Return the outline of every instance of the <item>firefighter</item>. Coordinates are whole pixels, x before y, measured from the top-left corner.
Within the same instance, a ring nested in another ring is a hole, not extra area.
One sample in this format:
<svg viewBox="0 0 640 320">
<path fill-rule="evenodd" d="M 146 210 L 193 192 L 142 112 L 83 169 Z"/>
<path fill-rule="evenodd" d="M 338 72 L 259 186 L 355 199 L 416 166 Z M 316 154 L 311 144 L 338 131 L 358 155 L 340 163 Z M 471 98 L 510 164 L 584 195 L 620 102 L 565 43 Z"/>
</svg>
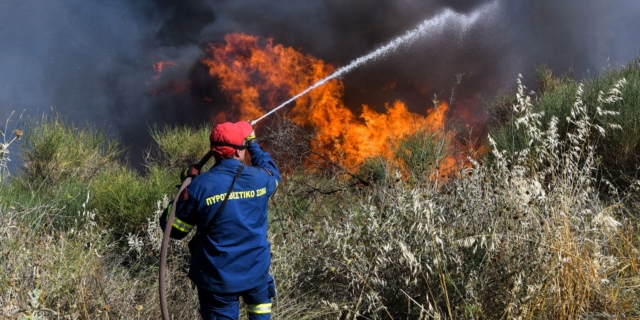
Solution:
<svg viewBox="0 0 640 320">
<path fill-rule="evenodd" d="M 179 196 L 176 205 L 175 219 L 170 236 L 176 239 L 182 239 L 196 226 L 196 234 L 188 246 L 192 249 L 192 259 L 188 275 L 197 288 L 200 306 L 200 313 L 204 319 L 239 319 L 239 296 L 243 299 L 249 319 L 255 320 L 270 319 L 271 307 L 271 298 L 275 296 L 275 284 L 269 272 L 271 259 L 270 244 L 267 239 L 267 211 L 268 199 L 275 191 L 281 179 L 279 171 L 269 153 L 263 151 L 258 144 L 253 128 L 250 123 L 244 121 L 235 123 L 227 122 L 214 127 L 210 136 L 211 147 L 216 163 L 211 169 L 201 174 L 191 165 L 184 175 L 194 177 L 192 182 Z M 170 208 L 159 218 L 163 231 Z M 243 166 L 247 150 L 251 158 L 252 166 Z"/>
</svg>

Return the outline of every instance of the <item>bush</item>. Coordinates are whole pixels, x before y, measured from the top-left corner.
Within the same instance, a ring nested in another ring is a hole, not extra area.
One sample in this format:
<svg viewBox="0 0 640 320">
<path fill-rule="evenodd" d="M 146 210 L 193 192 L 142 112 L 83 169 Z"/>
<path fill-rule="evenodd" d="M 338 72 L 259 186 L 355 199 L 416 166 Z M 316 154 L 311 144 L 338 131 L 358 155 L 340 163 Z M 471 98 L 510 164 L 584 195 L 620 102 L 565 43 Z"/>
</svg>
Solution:
<svg viewBox="0 0 640 320">
<path fill-rule="evenodd" d="M 208 149 L 208 137 L 211 130 L 209 126 L 203 125 L 198 128 L 165 126 L 154 126 L 150 131 L 156 145 L 149 151 L 145 171 L 141 173 L 125 165 L 114 167 L 108 170 L 103 170 L 94 180 L 91 186 L 93 198 L 91 209 L 96 211 L 102 224 L 106 227 L 110 228 L 117 238 L 121 238 L 130 233 L 139 234 L 143 231 L 158 199 L 167 194 L 173 197 L 178 190 L 174 187 L 180 184 L 179 174 L 187 165 L 198 162 Z M 204 169 L 211 166 L 214 162 L 212 158 Z"/>
<path fill-rule="evenodd" d="M 628 188 L 638 174 L 638 161 L 640 157 L 640 111 L 640 57 L 632 63 L 619 69 L 608 69 L 588 80 L 582 85 L 570 79 L 568 75 L 554 78 L 548 68 L 543 67 L 538 70 L 538 78 L 541 84 L 537 97 L 531 100 L 532 113 L 540 116 L 535 120 L 547 125 L 552 118 L 566 119 L 570 116 L 578 88 L 582 91 L 581 99 L 588 108 L 589 117 L 595 119 L 594 123 L 603 127 L 610 120 L 598 111 L 602 106 L 611 89 L 619 79 L 626 79 L 627 84 L 619 88 L 624 99 L 607 103 L 607 109 L 618 114 L 614 122 L 620 126 L 618 130 L 608 130 L 606 135 L 600 136 L 596 131 L 590 139 L 597 142 L 598 157 L 604 162 L 599 174 L 614 182 L 621 188 Z M 513 111 L 506 112 L 502 104 L 496 105 L 492 114 L 498 124 L 489 130 L 499 149 L 505 149 L 511 154 L 526 148 L 531 138 L 527 133 L 521 130 Z M 560 141 L 567 139 L 567 133 L 574 129 L 573 125 L 566 121 L 555 122 Z M 535 149 L 530 158 L 536 158 Z M 550 128 L 542 126 L 540 130 L 546 130 Z M 511 100 L 503 99 L 505 103 Z"/>
<path fill-rule="evenodd" d="M 2 189 L 4 204 L 22 208 L 39 208 L 43 210 L 26 210 L 35 230 L 47 230 L 51 227 L 66 230 L 75 227 L 75 221 L 82 210 L 81 206 L 91 183 L 102 170 L 119 165 L 118 159 L 124 152 L 117 141 L 112 141 L 101 131 L 92 127 L 77 128 L 69 124 L 60 115 L 48 116 L 44 115 L 39 119 L 29 119 L 23 142 L 20 146 L 23 166 L 11 179 L 9 185 Z"/>
<path fill-rule="evenodd" d="M 159 201 L 150 215 L 146 230 L 140 237 L 132 236 L 128 238 L 128 246 L 124 251 L 116 250 L 110 233 L 97 225 L 96 214 L 86 209 L 78 213 L 75 226 L 72 230 L 51 230 L 44 232 L 32 228 L 31 214 L 25 215 L 22 208 L 2 207 L 0 217 L 4 223 L 0 225 L 0 262 L 4 268 L 0 275 L 0 317 L 8 319 L 160 319 L 158 303 L 157 265 L 161 232 L 157 220 L 166 202 Z M 170 313 L 183 318 L 194 319 L 198 317 L 196 291 L 192 289 L 184 271 L 184 260 L 172 258 L 188 254 L 186 245 L 177 243 L 170 246 L 167 283 Z M 26 208 L 26 212 L 41 211 L 38 215 L 48 215 L 47 207 Z M 82 208 L 90 207 L 93 199 L 85 194 L 82 201 Z"/>
<path fill-rule="evenodd" d="M 408 136 L 399 142 L 395 150 L 395 156 L 399 161 L 403 170 L 407 172 L 409 177 L 415 181 L 426 181 L 435 171 L 439 169 L 442 162 L 449 155 L 449 149 L 450 139 L 441 133 L 436 133 L 423 130 Z"/>
<path fill-rule="evenodd" d="M 540 91 L 536 97 L 530 101 L 532 108 L 532 112 L 541 115 L 536 119 L 541 125 L 541 130 L 548 130 L 547 126 L 552 118 L 565 119 L 568 115 L 571 106 L 574 101 L 578 84 L 571 80 L 566 75 L 559 78 L 553 77 L 552 72 L 544 66 L 537 69 L 538 80 L 540 83 Z M 505 150 L 512 155 L 519 150 L 527 149 L 530 139 L 525 132 L 521 130 L 522 125 L 518 125 L 514 109 L 518 96 L 525 95 L 526 87 L 522 86 L 522 90 L 500 101 L 499 107 L 495 106 L 491 107 L 492 109 L 499 108 L 499 115 L 496 111 L 491 114 L 500 118 L 494 118 L 494 124 L 489 130 L 491 135 L 499 148 Z M 557 130 L 561 135 L 562 140 L 568 129 L 568 124 L 565 120 L 557 123 Z"/>
<path fill-rule="evenodd" d="M 122 167 L 112 170 L 102 172 L 94 181 L 91 186 L 91 192 L 93 199 L 89 208 L 96 213 L 101 226 L 110 229 L 117 240 L 130 233 L 139 234 L 146 228 L 147 220 L 152 214 L 156 203 L 163 195 L 178 192 L 174 185 L 180 181 L 168 175 L 167 170 L 161 170 L 155 167 L 148 171 L 145 177 L 134 170 L 126 167 Z"/>
<path fill-rule="evenodd" d="M 5 272 L 0 273 L 0 315 L 20 314 L 28 317 L 117 318 L 159 318 L 157 291 L 148 289 L 157 286 L 157 262 L 161 237 L 157 219 L 166 202 L 158 204 L 163 195 L 175 192 L 178 170 L 157 165 L 147 165 L 144 175 L 117 161 L 117 144 L 106 140 L 106 135 L 95 128 L 74 129 L 56 118 L 43 117 L 43 122 L 33 122 L 28 132 L 28 143 L 24 146 L 26 161 L 29 165 L 0 190 L 0 240 L 3 244 L 0 256 Z M 192 318 L 197 316 L 195 293 L 185 278 L 183 257 L 187 248 L 178 244 L 170 248 L 168 287 L 170 296 L 176 303 L 171 306 L 172 312 Z M 52 173 L 40 175 L 34 168 L 48 168 Z M 73 155 L 87 155 L 75 159 Z"/>
<path fill-rule="evenodd" d="M 603 162 L 602 174 L 622 188 L 627 188 L 639 177 L 640 149 L 640 57 L 623 68 L 606 70 L 603 74 L 587 82 L 585 89 L 585 101 L 597 101 L 602 91 L 606 94 L 620 78 L 626 79 L 627 84 L 620 88 L 623 99 L 610 104 L 607 109 L 620 113 L 615 118 L 615 123 L 620 125 L 620 130 L 609 130 L 605 136 L 600 138 L 598 143 L 599 153 Z"/>
<path fill-rule="evenodd" d="M 24 142 L 21 146 L 22 152 L 23 172 L 21 176 L 23 182 L 32 185 L 36 183 L 44 183 L 52 189 L 62 182 L 71 179 L 86 183 L 90 182 L 98 173 L 102 169 L 118 163 L 118 159 L 125 152 L 117 141 L 109 138 L 102 130 L 88 126 L 84 127 L 76 127 L 68 123 L 58 114 L 50 117 L 45 115 L 38 120 L 34 119 L 30 120 Z"/>
<path fill-rule="evenodd" d="M 360 166 L 359 170 L 357 175 L 363 180 L 370 184 L 382 185 L 386 184 L 389 180 L 390 169 L 390 165 L 389 160 L 387 160 L 381 156 L 372 157 L 366 158 Z"/>
<path fill-rule="evenodd" d="M 191 164 L 199 162 L 209 149 L 209 137 L 212 127 L 208 124 L 194 128 L 187 126 L 154 126 L 150 129 L 150 133 L 156 145 L 149 151 L 148 164 L 153 165 L 160 166 L 169 170 L 174 169 L 180 170 Z M 208 165 L 210 166 L 214 163 L 213 158 Z"/>
</svg>

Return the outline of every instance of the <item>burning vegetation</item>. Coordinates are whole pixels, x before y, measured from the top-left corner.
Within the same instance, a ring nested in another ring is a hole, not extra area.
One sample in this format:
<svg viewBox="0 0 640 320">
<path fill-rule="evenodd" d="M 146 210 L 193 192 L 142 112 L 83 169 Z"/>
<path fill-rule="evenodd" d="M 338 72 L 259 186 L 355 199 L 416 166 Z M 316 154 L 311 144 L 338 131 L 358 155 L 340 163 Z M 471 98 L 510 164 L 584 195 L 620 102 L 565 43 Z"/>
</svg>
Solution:
<svg viewBox="0 0 640 320">
<path fill-rule="evenodd" d="M 423 131 L 445 135 L 446 116 L 449 106 L 444 100 L 431 108 L 425 101 L 425 115 L 411 113 L 402 101 L 384 102 L 385 113 L 376 111 L 375 106 L 346 106 L 343 99 L 344 85 L 340 80 L 332 79 L 293 102 L 286 112 L 286 116 L 302 127 L 312 130 L 315 137 L 310 143 L 310 148 L 332 161 L 348 168 L 358 167 L 367 157 L 382 155 L 391 161 L 395 143 L 409 135 Z M 321 60 L 275 43 L 271 39 L 261 40 L 257 37 L 244 34 L 230 34 L 225 37 L 226 44 L 210 44 L 207 50 L 208 55 L 201 60 L 209 69 L 210 75 L 218 80 L 221 89 L 228 98 L 232 107 L 220 116 L 224 119 L 256 119 L 286 99 L 299 93 L 335 72 L 335 67 Z M 455 163 L 454 159 L 447 159 L 446 163 Z"/>
</svg>

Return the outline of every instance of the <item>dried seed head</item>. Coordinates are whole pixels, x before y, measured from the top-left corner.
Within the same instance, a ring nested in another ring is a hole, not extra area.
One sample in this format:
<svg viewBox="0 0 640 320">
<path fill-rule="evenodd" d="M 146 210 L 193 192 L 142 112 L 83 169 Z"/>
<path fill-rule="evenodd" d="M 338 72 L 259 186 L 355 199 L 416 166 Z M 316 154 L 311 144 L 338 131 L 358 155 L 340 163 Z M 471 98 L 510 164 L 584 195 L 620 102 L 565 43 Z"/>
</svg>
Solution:
<svg viewBox="0 0 640 320">
<path fill-rule="evenodd" d="M 13 131 L 15 132 L 14 133 L 19 140 L 23 135 L 23 131 L 22 131 L 18 129 L 17 129 Z"/>
</svg>

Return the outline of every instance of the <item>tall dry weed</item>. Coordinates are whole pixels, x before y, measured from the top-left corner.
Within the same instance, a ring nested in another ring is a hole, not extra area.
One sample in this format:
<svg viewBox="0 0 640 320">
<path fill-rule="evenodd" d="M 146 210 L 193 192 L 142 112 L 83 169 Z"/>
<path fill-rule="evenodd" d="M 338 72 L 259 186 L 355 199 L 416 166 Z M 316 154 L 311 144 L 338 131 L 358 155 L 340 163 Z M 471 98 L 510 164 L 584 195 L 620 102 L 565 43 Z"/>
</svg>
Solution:
<svg viewBox="0 0 640 320">
<path fill-rule="evenodd" d="M 156 319 L 160 317 L 158 302 L 157 264 L 161 231 L 156 220 L 164 207 L 160 201 L 154 219 L 149 219 L 148 233 L 142 237 L 132 236 L 129 240 L 130 247 L 126 249 L 119 248 L 120 243 L 111 238 L 108 230 L 99 227 L 96 223 L 96 213 L 88 211 L 81 212 L 74 228 L 65 232 L 55 229 L 33 228 L 25 210 L 43 210 L 47 208 L 9 208 L 0 212 L 3 222 L 0 226 L 0 262 L 4 266 L 0 276 L 0 318 L 14 319 Z M 173 256 L 168 265 L 167 285 L 171 313 L 180 317 L 197 318 L 197 296 L 186 276 L 183 256 L 187 251 L 186 246 L 176 245 L 170 252 Z M 83 208 L 91 201 L 88 195 Z"/>
</svg>

